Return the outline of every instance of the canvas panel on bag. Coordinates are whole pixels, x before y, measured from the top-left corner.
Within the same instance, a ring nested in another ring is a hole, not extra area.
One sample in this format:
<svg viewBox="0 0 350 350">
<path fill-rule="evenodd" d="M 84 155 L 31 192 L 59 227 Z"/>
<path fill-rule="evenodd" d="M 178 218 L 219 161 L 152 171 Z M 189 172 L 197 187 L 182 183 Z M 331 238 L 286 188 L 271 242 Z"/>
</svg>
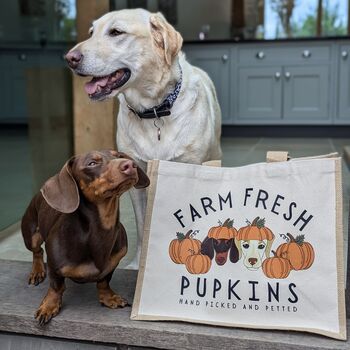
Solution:
<svg viewBox="0 0 350 350">
<path fill-rule="evenodd" d="M 340 339 L 346 339 L 344 293 L 344 279 L 340 158 L 321 158 L 257 164 L 236 168 L 219 168 L 161 161 L 152 161 L 148 170 L 152 185 L 149 189 L 145 230 L 141 262 L 132 314 L 132 319 L 153 320 L 178 320 L 218 325 L 257 328 L 300 330 L 318 333 Z"/>
</svg>

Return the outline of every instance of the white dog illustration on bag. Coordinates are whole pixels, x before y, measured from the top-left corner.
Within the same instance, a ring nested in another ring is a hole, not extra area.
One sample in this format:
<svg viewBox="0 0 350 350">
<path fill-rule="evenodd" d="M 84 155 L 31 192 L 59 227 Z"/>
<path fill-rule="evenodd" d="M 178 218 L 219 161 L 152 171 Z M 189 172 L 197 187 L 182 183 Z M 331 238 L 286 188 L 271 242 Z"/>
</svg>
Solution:
<svg viewBox="0 0 350 350">
<path fill-rule="evenodd" d="M 265 226 L 265 219 L 257 217 L 253 221 L 253 222 L 244 227 L 240 228 L 236 237 L 235 242 L 238 249 L 239 255 L 239 259 L 243 258 L 243 263 L 245 267 L 249 270 L 258 270 L 262 265 L 263 260 L 270 257 L 271 247 L 275 237 L 271 230 Z"/>
</svg>

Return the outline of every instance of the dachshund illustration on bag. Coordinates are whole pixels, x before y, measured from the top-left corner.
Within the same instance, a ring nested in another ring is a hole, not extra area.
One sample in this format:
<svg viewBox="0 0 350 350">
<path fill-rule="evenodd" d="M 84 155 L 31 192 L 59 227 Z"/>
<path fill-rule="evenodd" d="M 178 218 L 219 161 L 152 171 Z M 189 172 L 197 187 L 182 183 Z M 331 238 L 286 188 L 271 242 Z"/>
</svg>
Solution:
<svg viewBox="0 0 350 350">
<path fill-rule="evenodd" d="M 236 263 L 239 259 L 239 253 L 235 243 L 235 238 L 238 233 L 236 229 L 233 226 L 233 220 L 228 219 L 223 223 L 219 222 L 219 226 L 212 227 L 209 231 L 207 236 L 202 243 L 201 248 L 201 254 L 206 255 L 212 260 L 215 255 L 215 260 L 218 265 L 221 266 L 225 264 L 227 260 L 228 255 L 231 262 Z"/>
</svg>

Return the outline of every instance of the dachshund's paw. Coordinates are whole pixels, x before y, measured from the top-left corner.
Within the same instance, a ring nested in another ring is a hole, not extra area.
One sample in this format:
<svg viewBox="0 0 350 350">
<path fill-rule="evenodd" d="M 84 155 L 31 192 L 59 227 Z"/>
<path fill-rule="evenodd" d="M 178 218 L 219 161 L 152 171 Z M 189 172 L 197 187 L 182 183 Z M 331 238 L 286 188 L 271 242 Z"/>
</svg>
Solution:
<svg viewBox="0 0 350 350">
<path fill-rule="evenodd" d="M 47 301 L 46 298 L 45 298 L 38 309 L 35 314 L 35 318 L 39 323 L 40 327 L 46 324 L 54 317 L 58 314 L 61 308 L 61 303 L 57 302 Z"/>
<path fill-rule="evenodd" d="M 117 294 L 115 293 L 114 293 L 111 289 L 106 291 L 100 292 L 99 299 L 99 300 L 102 306 L 103 305 L 113 309 L 119 308 L 123 308 L 129 305 L 128 301 Z"/>
<path fill-rule="evenodd" d="M 44 267 L 40 268 L 33 268 L 29 276 L 28 280 L 28 284 L 36 286 L 44 281 L 46 277 L 46 272 Z"/>
</svg>

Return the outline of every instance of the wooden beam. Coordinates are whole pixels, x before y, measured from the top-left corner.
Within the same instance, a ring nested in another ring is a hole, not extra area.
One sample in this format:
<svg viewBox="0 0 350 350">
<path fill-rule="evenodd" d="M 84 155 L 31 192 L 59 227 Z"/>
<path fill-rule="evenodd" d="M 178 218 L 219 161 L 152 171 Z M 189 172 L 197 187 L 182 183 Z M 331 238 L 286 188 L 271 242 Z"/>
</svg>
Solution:
<svg viewBox="0 0 350 350">
<path fill-rule="evenodd" d="M 318 36 L 318 37 L 322 35 L 322 21 L 323 7 L 322 0 L 318 0 L 317 18 L 316 31 L 316 36 Z"/>
<path fill-rule="evenodd" d="M 84 83 L 92 78 L 84 78 L 74 75 L 73 78 L 73 86 L 74 140 L 74 153 L 77 154 L 89 151 L 95 149 L 116 149 L 116 118 L 118 106 L 116 99 L 107 100 L 102 102 L 94 102 L 89 99 L 84 89 Z M 76 24 L 77 30 L 77 38 L 79 42 L 87 39 L 90 26 L 92 21 L 109 11 L 109 0 L 76 0 L 77 16 Z"/>
</svg>

